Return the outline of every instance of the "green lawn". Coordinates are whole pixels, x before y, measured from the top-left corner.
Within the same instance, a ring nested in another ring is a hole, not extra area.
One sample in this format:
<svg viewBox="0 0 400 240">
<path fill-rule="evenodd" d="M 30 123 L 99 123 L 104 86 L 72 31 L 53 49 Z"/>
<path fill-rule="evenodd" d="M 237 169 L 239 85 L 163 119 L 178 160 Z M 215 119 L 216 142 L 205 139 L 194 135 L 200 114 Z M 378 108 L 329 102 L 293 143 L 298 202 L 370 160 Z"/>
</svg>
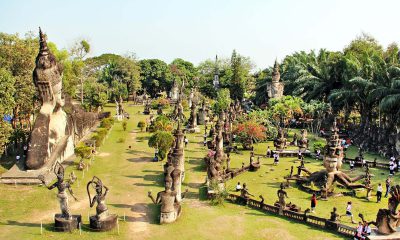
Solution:
<svg viewBox="0 0 400 240">
<path fill-rule="evenodd" d="M 116 122 L 90 168 L 84 175 L 73 167 L 68 167 L 67 172 L 74 170 L 79 179 L 73 188 L 80 202 L 70 201 L 72 212 L 82 214 L 84 223 L 82 233 L 57 233 L 52 230 L 53 214 L 59 212 L 55 189 L 51 191 L 39 186 L 16 186 L 0 185 L 0 239 L 69 239 L 73 238 L 88 239 L 164 239 L 168 238 L 185 239 L 213 239 L 217 237 L 221 239 L 322 239 L 344 239 L 339 236 L 279 217 L 270 215 L 245 207 L 227 203 L 222 206 L 211 206 L 205 198 L 203 185 L 206 174 L 203 160 L 206 150 L 202 143 L 203 130 L 197 134 L 188 134 L 189 144 L 185 152 L 186 162 L 185 166 L 186 172 L 184 187 L 189 189 L 189 193 L 183 204 L 183 213 L 177 222 L 169 225 L 158 225 L 158 207 L 154 206 L 146 195 L 150 189 L 154 194 L 163 189 L 162 163 L 151 162 L 154 150 L 147 146 L 147 140 L 150 134 L 140 132 L 136 127 L 138 121 L 145 120 L 147 116 L 137 113 L 142 111 L 143 107 L 125 105 L 125 109 L 131 114 L 127 131 L 123 131 L 121 122 Z M 262 168 L 256 173 L 248 172 L 227 183 L 227 188 L 232 189 L 237 181 L 247 182 L 251 193 L 257 196 L 261 194 L 265 197 L 267 203 L 271 204 L 277 200 L 276 191 L 284 176 L 289 173 L 290 166 L 297 165 L 292 158 L 282 158 L 278 167 L 271 166 L 272 159 L 262 159 Z M 87 229 L 89 211 L 92 215 L 96 209 L 90 210 L 86 190 L 86 184 L 94 175 L 98 176 L 110 189 L 107 201 L 111 213 L 117 213 L 120 217 L 119 236 L 117 230 L 106 233 L 93 232 Z M 341 197 L 318 202 L 316 215 L 327 218 L 333 206 L 337 206 L 340 212 L 344 214 L 347 201 L 351 200 L 354 204 L 354 213 L 363 212 L 368 219 L 374 219 L 377 209 L 386 207 L 386 200 L 379 204 L 367 201 L 362 198 L 366 193 L 358 192 L 359 198 Z M 289 200 L 299 205 L 304 209 L 309 207 L 310 195 L 293 187 L 288 190 Z M 249 151 L 244 151 L 242 155 L 232 154 L 231 167 L 240 167 L 242 162 L 249 163 Z M 322 169 L 321 162 L 309 159 L 306 166 L 313 170 Z M 372 172 L 375 176 L 373 184 L 384 181 L 385 175 L 373 169 Z M 255 153 L 264 154 L 267 144 L 272 146 L 271 142 L 258 144 L 255 148 Z M 114 105 L 109 105 L 106 110 L 114 111 Z M 40 223 L 43 223 L 43 235 L 40 234 Z M 125 143 L 118 143 L 119 138 L 125 138 Z M 343 219 L 346 224 L 349 219 Z M 127 149 L 130 144 L 132 149 Z"/>
</svg>

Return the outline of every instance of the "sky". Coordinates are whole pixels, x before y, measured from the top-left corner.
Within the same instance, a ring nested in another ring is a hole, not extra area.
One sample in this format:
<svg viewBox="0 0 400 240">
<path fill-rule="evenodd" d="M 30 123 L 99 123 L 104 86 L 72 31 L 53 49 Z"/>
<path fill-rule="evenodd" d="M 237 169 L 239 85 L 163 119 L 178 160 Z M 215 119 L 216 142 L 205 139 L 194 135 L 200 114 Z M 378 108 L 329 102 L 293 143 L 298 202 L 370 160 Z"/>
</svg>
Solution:
<svg viewBox="0 0 400 240">
<path fill-rule="evenodd" d="M 135 53 L 139 59 L 150 58 L 159 58 L 169 63 L 176 58 L 181 58 L 197 64 L 207 59 L 214 59 L 216 54 L 220 57 L 229 57 L 234 49 L 243 56 L 250 57 L 258 70 L 272 65 L 275 59 L 281 60 L 287 55 L 298 51 L 324 48 L 333 51 L 340 51 L 354 39 L 364 33 L 372 35 L 385 47 L 392 42 L 400 42 L 400 23 L 399 19 L 400 1 L 390 0 L 266 0 L 146 0 L 139 1 L 105 0 L 0 0 L 0 32 L 24 34 L 29 31 L 37 32 L 39 25 L 48 36 L 48 40 L 56 43 L 59 48 L 70 48 L 74 42 L 80 39 L 88 39 L 92 48 L 91 57 L 105 53 L 126 54 Z"/>
</svg>

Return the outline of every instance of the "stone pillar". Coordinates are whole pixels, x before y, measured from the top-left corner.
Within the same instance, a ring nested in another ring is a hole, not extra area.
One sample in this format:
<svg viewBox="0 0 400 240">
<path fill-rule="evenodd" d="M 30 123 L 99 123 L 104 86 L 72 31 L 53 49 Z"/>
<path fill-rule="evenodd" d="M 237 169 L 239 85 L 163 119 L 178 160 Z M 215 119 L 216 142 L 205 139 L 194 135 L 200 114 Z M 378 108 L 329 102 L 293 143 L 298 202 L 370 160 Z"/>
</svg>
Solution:
<svg viewBox="0 0 400 240">
<path fill-rule="evenodd" d="M 179 119 L 178 121 L 178 127 L 174 134 L 176 143 L 174 148 L 173 151 L 173 163 L 174 167 L 180 170 L 180 181 L 176 184 L 175 189 L 177 193 L 177 197 L 178 201 L 181 201 L 181 185 L 184 178 L 185 171 L 184 166 L 184 159 L 185 161 L 184 152 L 184 135 L 181 129 Z"/>
</svg>

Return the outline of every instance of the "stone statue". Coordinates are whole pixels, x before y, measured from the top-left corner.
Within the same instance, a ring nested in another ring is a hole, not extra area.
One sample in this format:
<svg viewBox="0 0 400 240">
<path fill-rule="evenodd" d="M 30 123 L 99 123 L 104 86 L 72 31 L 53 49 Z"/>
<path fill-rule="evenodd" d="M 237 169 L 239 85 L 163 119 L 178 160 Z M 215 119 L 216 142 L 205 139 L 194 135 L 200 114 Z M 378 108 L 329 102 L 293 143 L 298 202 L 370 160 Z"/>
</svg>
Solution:
<svg viewBox="0 0 400 240">
<path fill-rule="evenodd" d="M 400 214 L 397 210 L 397 208 L 400 202 L 400 186 L 396 185 L 391 188 L 390 193 L 391 196 L 388 201 L 388 209 L 379 209 L 377 215 L 376 220 L 368 223 L 373 224 L 378 227 L 377 228 L 378 233 L 386 235 L 388 235 L 392 233 L 397 232 L 397 229 L 400 225 Z M 364 216 L 361 214 L 359 214 L 360 218 L 364 221 Z"/>
<path fill-rule="evenodd" d="M 279 205 L 283 208 L 285 208 L 286 205 L 285 201 L 285 197 L 288 198 L 288 196 L 286 192 L 287 191 L 282 190 L 284 189 L 283 186 L 284 185 L 281 185 L 279 191 L 278 189 L 277 194 L 279 201 Z"/>
<path fill-rule="evenodd" d="M 298 142 L 298 146 L 301 150 L 305 150 L 308 149 L 308 142 L 307 135 L 307 131 L 306 129 L 302 129 L 301 132 L 301 138 Z"/>
<path fill-rule="evenodd" d="M 71 186 L 73 181 L 64 181 L 64 169 L 62 165 L 57 162 L 55 167 L 54 172 L 57 177 L 57 182 L 49 186 L 46 185 L 45 180 L 43 175 L 39 175 L 38 179 L 50 190 L 57 187 L 58 192 L 57 197 L 59 201 L 60 206 L 61 214 L 55 214 L 55 225 L 57 231 L 71 231 L 78 228 L 81 221 L 81 215 L 71 215 L 70 212 L 68 195 L 66 191 L 67 189 L 71 195 L 77 202 L 78 200 L 74 195 Z"/>
<path fill-rule="evenodd" d="M 148 197 L 152 200 L 154 204 L 160 204 L 161 206 L 161 211 L 160 222 L 161 224 L 174 222 L 180 215 L 181 213 L 181 206 L 179 200 L 178 202 L 177 192 L 172 190 L 172 185 L 173 181 L 171 177 L 167 176 L 165 182 L 165 190 L 158 193 L 156 199 L 153 197 L 151 192 L 148 192 Z M 181 198 L 184 198 L 184 194 L 183 194 Z"/>
<path fill-rule="evenodd" d="M 277 61 L 278 60 L 275 60 L 272 76 L 272 82 L 268 83 L 267 84 L 267 92 L 268 98 L 279 98 L 283 96 L 284 85 L 282 81 L 281 83 L 280 80 L 279 65 Z"/>
<path fill-rule="evenodd" d="M 55 166 L 56 162 L 61 162 L 66 158 L 74 154 L 74 143 L 82 137 L 96 123 L 98 115 L 95 113 L 90 113 L 86 112 L 79 106 L 72 104 L 69 96 L 62 97 L 62 74 L 63 70 L 62 66 L 57 62 L 55 57 L 47 46 L 46 36 L 39 27 L 39 36 L 40 48 L 35 62 L 36 66 L 33 72 L 33 80 L 36 87 L 41 105 L 32 130 L 28 146 L 25 164 L 28 170 L 37 170 L 45 167 L 51 171 Z M 69 109 L 68 115 L 64 110 L 64 106 Z"/>
<path fill-rule="evenodd" d="M 87 191 L 89 199 L 89 203 L 91 208 L 97 203 L 96 210 L 96 215 L 90 217 L 90 224 L 91 228 L 104 231 L 109 230 L 115 227 L 117 223 L 117 215 L 113 214 L 109 214 L 107 206 L 105 202 L 106 195 L 109 191 L 108 187 L 104 185 L 98 177 L 94 176 L 91 181 L 88 182 L 87 187 Z M 94 187 L 96 194 L 92 199 L 90 193 L 90 187 Z M 105 191 L 103 194 L 103 187 Z"/>
<path fill-rule="evenodd" d="M 197 125 L 197 119 L 196 104 L 192 104 L 191 109 L 190 117 L 188 123 L 188 131 L 191 132 L 200 132 L 200 130 L 198 126 Z"/>
<path fill-rule="evenodd" d="M 278 134 L 274 141 L 274 145 L 277 150 L 283 150 L 286 146 L 286 139 L 284 135 L 283 129 L 280 127 L 279 126 L 278 133 Z"/>
<path fill-rule="evenodd" d="M 148 100 L 146 100 L 144 109 L 143 114 L 148 115 L 150 114 L 150 101 Z"/>
<path fill-rule="evenodd" d="M 337 212 L 337 209 L 338 208 L 334 207 L 332 212 L 330 214 L 330 221 L 334 222 L 338 221 L 339 215 Z"/>
<path fill-rule="evenodd" d="M 46 37 L 39 27 L 40 43 L 40 48 L 38 56 L 36 58 L 36 66 L 33 72 L 33 79 L 38 92 L 41 103 L 41 107 L 37 117 L 31 134 L 26 162 L 27 169 L 38 169 L 44 166 L 49 159 L 58 144 L 64 144 L 72 146 L 73 153 L 73 139 L 68 137 L 71 131 L 67 127 L 68 119 L 67 115 L 62 108 L 64 104 L 62 97 L 62 75 L 63 69 L 62 65 L 58 64 L 55 57 L 50 51 L 47 46 Z"/>
</svg>

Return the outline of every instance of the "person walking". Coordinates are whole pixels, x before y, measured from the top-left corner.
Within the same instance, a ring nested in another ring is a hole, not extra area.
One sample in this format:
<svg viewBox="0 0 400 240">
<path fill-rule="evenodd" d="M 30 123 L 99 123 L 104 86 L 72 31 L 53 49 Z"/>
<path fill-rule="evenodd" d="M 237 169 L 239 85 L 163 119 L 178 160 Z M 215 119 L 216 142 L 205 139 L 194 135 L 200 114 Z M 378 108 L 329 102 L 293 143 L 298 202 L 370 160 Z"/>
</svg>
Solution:
<svg viewBox="0 0 400 240">
<path fill-rule="evenodd" d="M 187 147 L 188 143 L 188 139 L 185 135 L 184 139 L 185 147 Z"/>
<path fill-rule="evenodd" d="M 354 225 L 356 223 L 353 218 L 352 209 L 352 202 L 350 201 L 347 203 L 346 212 L 345 214 L 340 216 L 341 219 L 342 216 L 346 216 L 350 217 L 351 220 Z"/>
<path fill-rule="evenodd" d="M 316 194 L 314 192 L 311 198 L 311 212 L 315 212 L 315 210 L 317 202 Z"/>
<path fill-rule="evenodd" d="M 274 165 L 278 165 L 279 163 L 279 155 L 276 151 L 273 155 L 274 159 Z"/>
<path fill-rule="evenodd" d="M 377 203 L 381 201 L 382 193 L 383 189 L 381 183 L 379 183 L 377 189 L 377 195 L 376 193 L 377 199 Z"/>
<path fill-rule="evenodd" d="M 350 171 L 353 171 L 354 170 L 354 166 L 355 164 L 354 160 L 350 160 L 349 162 L 350 166 Z"/>
<path fill-rule="evenodd" d="M 266 153 L 266 157 L 269 158 L 271 157 L 271 150 L 269 146 L 268 145 Z"/>
<path fill-rule="evenodd" d="M 386 189 L 385 198 L 389 197 L 388 196 L 388 194 L 390 190 L 391 181 L 390 177 L 387 177 L 386 182 L 385 180 Z"/>
</svg>

